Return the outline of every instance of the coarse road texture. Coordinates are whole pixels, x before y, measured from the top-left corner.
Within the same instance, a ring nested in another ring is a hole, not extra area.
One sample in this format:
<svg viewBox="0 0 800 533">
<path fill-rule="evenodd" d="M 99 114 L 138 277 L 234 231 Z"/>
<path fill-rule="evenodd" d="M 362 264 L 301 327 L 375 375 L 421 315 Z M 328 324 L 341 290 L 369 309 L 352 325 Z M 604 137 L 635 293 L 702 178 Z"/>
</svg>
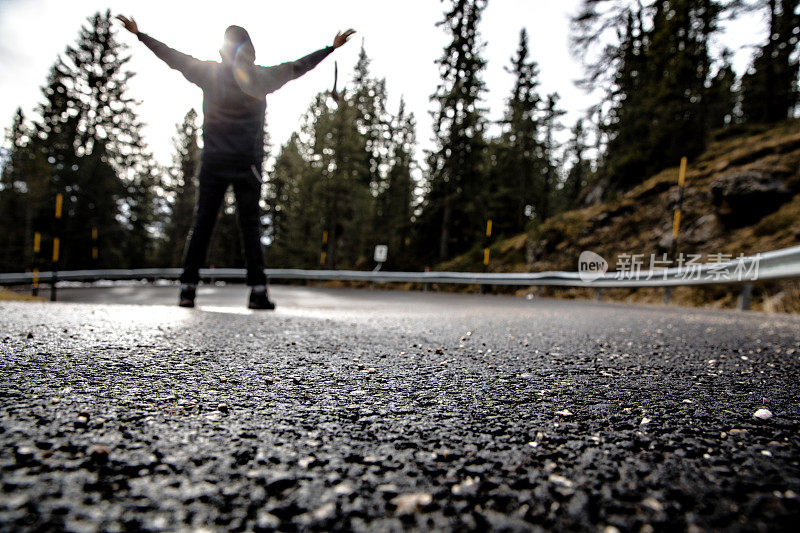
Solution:
<svg viewBox="0 0 800 533">
<path fill-rule="evenodd" d="M 537 530 L 794 530 L 800 513 L 800 322 L 799 317 L 574 301 L 528 300 L 506 297 L 275 287 L 276 313 L 250 312 L 243 308 L 247 293 L 240 287 L 209 287 L 200 290 L 197 310 L 174 306 L 83 303 L 0 303 L 0 527 L 4 530 L 310 530 Z M 175 303 L 176 288 L 63 289 L 62 298 L 125 302 L 147 295 L 146 301 Z M 774 415 L 763 421 L 752 416 L 762 407 Z"/>
</svg>

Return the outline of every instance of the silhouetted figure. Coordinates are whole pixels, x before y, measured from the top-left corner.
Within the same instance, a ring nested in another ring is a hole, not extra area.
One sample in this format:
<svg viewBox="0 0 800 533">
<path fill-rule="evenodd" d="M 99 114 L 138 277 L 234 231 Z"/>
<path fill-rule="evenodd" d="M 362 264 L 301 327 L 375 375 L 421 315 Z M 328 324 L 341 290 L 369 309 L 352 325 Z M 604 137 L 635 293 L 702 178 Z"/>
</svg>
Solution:
<svg viewBox="0 0 800 533">
<path fill-rule="evenodd" d="M 298 60 L 270 67 L 255 65 L 255 50 L 247 31 L 239 26 L 228 26 L 220 53 L 222 61 L 202 61 L 177 51 L 140 31 L 132 18 L 116 16 L 123 25 L 170 67 L 181 72 L 185 78 L 203 89 L 203 147 L 199 177 L 199 192 L 195 217 L 184 258 L 179 305 L 193 308 L 200 268 L 206 257 L 213 228 L 226 191 L 232 184 L 235 194 L 239 224 L 243 239 L 247 269 L 247 283 L 251 288 L 249 303 L 250 309 L 274 309 L 274 305 L 268 298 L 261 237 L 259 200 L 261 194 L 266 94 L 276 91 L 286 83 L 301 76 L 316 66 L 335 49 L 346 43 L 355 30 L 337 33 L 332 45 L 312 53 Z"/>
</svg>

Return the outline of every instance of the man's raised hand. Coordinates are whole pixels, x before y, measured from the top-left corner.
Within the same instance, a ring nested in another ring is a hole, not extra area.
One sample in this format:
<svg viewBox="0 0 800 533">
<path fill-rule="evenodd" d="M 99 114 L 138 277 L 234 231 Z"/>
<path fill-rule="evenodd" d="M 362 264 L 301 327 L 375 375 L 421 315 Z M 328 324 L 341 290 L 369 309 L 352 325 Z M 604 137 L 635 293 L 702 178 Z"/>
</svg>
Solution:
<svg viewBox="0 0 800 533">
<path fill-rule="evenodd" d="M 334 39 L 333 44 L 333 48 L 338 48 L 345 44 L 351 35 L 355 33 L 355 30 L 351 29 L 347 29 L 344 33 L 338 32 Z"/>
<path fill-rule="evenodd" d="M 122 23 L 126 30 L 137 36 L 139 32 L 137 22 L 133 18 L 129 18 L 122 15 L 118 15 L 114 17 Z"/>
</svg>

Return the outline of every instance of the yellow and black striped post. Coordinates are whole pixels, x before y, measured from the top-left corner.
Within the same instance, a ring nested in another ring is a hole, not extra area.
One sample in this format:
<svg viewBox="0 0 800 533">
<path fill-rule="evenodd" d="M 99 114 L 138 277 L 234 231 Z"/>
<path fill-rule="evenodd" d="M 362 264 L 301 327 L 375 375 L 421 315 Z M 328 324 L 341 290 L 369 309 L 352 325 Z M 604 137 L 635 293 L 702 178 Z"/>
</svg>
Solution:
<svg viewBox="0 0 800 533">
<path fill-rule="evenodd" d="M 97 244 L 98 236 L 98 231 L 96 227 L 93 227 L 91 231 L 92 245 L 92 260 L 96 265 L 99 256 Z"/>
<path fill-rule="evenodd" d="M 674 260 L 675 251 L 676 251 L 682 212 L 682 204 L 685 180 L 687 162 L 687 158 L 683 157 L 681 160 L 678 185 L 679 185 L 679 193 L 678 202 L 674 214 L 672 240 L 672 254 Z"/>
<path fill-rule="evenodd" d="M 41 250 L 41 232 L 34 232 L 33 249 L 34 265 L 32 269 L 33 276 L 32 281 L 32 296 L 38 296 L 39 284 L 39 271 L 38 267 L 39 261 L 39 254 Z"/>
<path fill-rule="evenodd" d="M 677 261 L 677 245 L 680 227 L 682 212 L 682 205 L 684 193 L 684 189 L 687 166 L 687 157 L 682 157 L 679 170 L 678 187 L 678 198 L 674 212 L 671 244 L 670 251 L 670 257 L 673 262 Z M 669 303 L 672 293 L 672 287 L 666 287 L 664 295 L 664 304 Z"/>
<path fill-rule="evenodd" d="M 486 225 L 484 244 L 483 263 L 483 270 L 484 272 L 488 271 L 488 268 L 490 260 L 490 253 L 489 242 L 492 232 L 492 228 L 493 224 L 492 219 L 488 219 Z M 484 293 L 485 288 L 482 283 L 479 287 L 480 294 Z"/>
<path fill-rule="evenodd" d="M 488 241 L 491 236 L 492 230 L 492 219 L 487 220 L 485 237 L 486 235 L 486 245 L 484 249 L 484 258 L 483 263 L 486 268 L 489 264 L 490 254 L 490 250 L 488 245 Z"/>
<path fill-rule="evenodd" d="M 56 287 L 57 281 L 57 269 L 60 256 L 60 242 L 59 231 L 60 221 L 62 217 L 63 201 L 63 195 L 59 192 L 56 196 L 54 217 L 55 219 L 53 235 L 52 256 L 52 274 L 50 300 L 54 302 L 57 300 L 57 291 Z"/>
<path fill-rule="evenodd" d="M 320 265 L 322 268 L 326 264 L 327 254 L 325 249 L 328 241 L 328 232 L 323 230 L 322 235 L 322 241 L 320 259 Z"/>
</svg>

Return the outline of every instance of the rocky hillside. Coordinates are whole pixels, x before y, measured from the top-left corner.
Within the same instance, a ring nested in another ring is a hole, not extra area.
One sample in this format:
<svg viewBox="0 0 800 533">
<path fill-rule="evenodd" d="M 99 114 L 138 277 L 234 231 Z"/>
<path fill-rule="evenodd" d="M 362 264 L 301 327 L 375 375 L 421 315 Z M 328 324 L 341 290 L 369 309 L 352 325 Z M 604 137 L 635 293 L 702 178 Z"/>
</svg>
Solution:
<svg viewBox="0 0 800 533">
<path fill-rule="evenodd" d="M 715 141 L 704 155 L 689 163 L 683 202 L 683 216 L 678 244 L 678 252 L 697 254 L 751 254 L 800 244 L 800 121 L 794 119 L 769 130 L 743 132 L 737 136 Z M 526 233 L 493 243 L 490 272 L 520 272 L 554 270 L 576 271 L 578 255 L 584 250 L 592 250 L 604 256 L 613 270 L 618 254 L 660 254 L 669 251 L 671 245 L 673 213 L 678 197 L 678 167 L 665 170 L 611 201 L 567 212 L 548 220 Z M 800 282 L 757 284 L 754 291 L 754 308 L 775 311 L 800 311 Z M 738 293 L 737 287 L 676 288 L 673 298 L 674 303 L 697 305 L 732 306 Z M 663 289 L 605 291 L 604 298 L 637 301 L 662 301 Z M 439 270 L 481 270 L 482 250 L 476 250 L 439 266 Z M 570 297 L 590 297 L 592 291 L 579 289 L 549 289 L 543 294 Z"/>
</svg>

